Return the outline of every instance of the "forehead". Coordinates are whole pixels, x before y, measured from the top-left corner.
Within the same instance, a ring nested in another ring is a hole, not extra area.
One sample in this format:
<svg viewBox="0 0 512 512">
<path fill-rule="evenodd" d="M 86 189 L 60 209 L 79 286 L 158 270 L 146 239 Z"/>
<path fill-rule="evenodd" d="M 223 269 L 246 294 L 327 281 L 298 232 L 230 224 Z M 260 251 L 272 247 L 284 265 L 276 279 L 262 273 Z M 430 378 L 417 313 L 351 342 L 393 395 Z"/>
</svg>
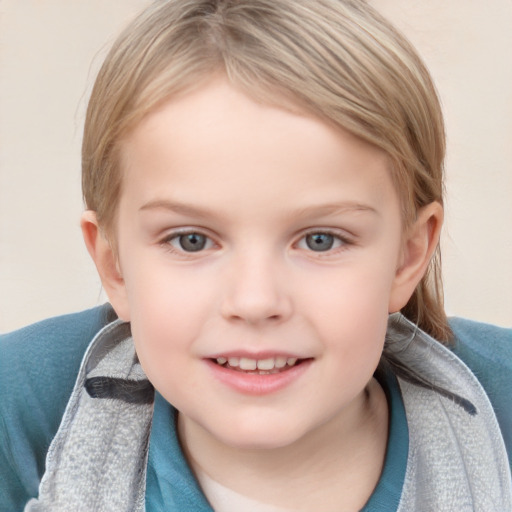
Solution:
<svg viewBox="0 0 512 512">
<path fill-rule="evenodd" d="M 189 93 L 170 99 L 139 123 L 123 142 L 121 148 L 121 167 L 123 175 L 123 191 L 121 201 L 127 196 L 140 204 L 165 198 L 180 200 L 192 200 L 217 207 L 238 205 L 242 207 L 258 202 L 261 197 L 278 205 L 286 201 L 298 204 L 302 201 L 326 202 L 366 200 L 379 203 L 385 195 L 393 197 L 388 161 L 384 152 L 348 133 L 309 114 L 287 102 L 284 109 L 254 100 L 222 79 L 217 79 Z"/>
</svg>

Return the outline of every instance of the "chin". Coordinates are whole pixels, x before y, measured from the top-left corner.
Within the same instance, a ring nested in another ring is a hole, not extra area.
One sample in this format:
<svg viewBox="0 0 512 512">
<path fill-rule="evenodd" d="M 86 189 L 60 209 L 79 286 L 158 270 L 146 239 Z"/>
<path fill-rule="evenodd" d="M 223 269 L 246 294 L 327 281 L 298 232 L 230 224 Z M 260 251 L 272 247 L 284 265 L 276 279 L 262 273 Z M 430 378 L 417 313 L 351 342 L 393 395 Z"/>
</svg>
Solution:
<svg viewBox="0 0 512 512">
<path fill-rule="evenodd" d="M 276 450 L 285 448 L 292 445 L 303 437 L 304 433 L 295 428 L 284 427 L 273 422 L 269 421 L 268 423 L 256 422 L 260 424 L 242 425 L 237 425 L 230 429 L 229 432 L 224 431 L 215 435 L 220 442 L 237 449 L 244 450 Z"/>
</svg>

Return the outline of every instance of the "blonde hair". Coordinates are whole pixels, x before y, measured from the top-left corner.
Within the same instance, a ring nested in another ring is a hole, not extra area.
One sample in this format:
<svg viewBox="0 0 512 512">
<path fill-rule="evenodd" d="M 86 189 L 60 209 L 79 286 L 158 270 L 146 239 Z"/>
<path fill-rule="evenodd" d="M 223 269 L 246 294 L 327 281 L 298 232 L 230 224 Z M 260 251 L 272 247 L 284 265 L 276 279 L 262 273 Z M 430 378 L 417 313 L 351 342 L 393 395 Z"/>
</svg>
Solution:
<svg viewBox="0 0 512 512">
<path fill-rule="evenodd" d="M 118 153 L 121 140 L 141 119 L 169 97 L 198 85 L 214 73 L 223 72 L 233 84 L 259 99 L 279 104 L 279 98 L 291 98 L 295 104 L 343 128 L 385 151 L 392 166 L 392 178 L 400 197 L 405 227 L 413 222 L 420 208 L 434 201 L 443 202 L 443 166 L 445 143 L 443 119 L 436 91 L 428 71 L 413 48 L 383 17 L 361 0 L 171 0 L 155 2 L 129 25 L 114 44 L 99 73 L 89 103 L 84 133 L 82 156 L 82 183 L 86 208 L 96 211 L 99 223 L 107 233 L 112 232 L 122 184 Z M 443 307 L 439 249 L 428 270 L 402 313 L 435 338 L 446 341 L 451 336 Z"/>
</svg>

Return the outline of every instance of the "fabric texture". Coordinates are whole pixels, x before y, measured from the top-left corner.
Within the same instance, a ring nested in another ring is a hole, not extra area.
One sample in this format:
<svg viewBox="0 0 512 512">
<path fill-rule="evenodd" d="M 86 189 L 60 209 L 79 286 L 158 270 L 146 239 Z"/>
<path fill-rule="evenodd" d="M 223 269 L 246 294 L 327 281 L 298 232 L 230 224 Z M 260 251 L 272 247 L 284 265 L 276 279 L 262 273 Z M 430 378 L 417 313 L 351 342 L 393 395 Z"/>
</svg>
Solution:
<svg viewBox="0 0 512 512">
<path fill-rule="evenodd" d="M 88 508 L 67 507 L 62 510 L 136 510 L 133 506 L 143 507 L 144 493 L 146 510 L 211 511 L 181 452 L 175 429 L 175 410 L 156 392 L 154 406 L 145 399 L 145 377 L 136 361 L 128 332 L 110 337 L 110 348 L 94 352 L 92 344 L 87 357 L 94 361 L 82 365 L 82 383 L 72 392 L 81 358 L 94 333 L 113 318 L 111 307 L 105 306 L 87 312 L 52 320 L 0 337 L 0 510 L 23 511 L 27 502 L 38 495 L 38 486 L 44 472 L 41 490 L 53 488 L 52 465 L 57 459 L 56 469 L 75 485 L 77 481 L 70 471 L 75 471 L 77 451 L 87 454 L 94 449 L 103 462 L 108 461 L 106 444 L 95 436 L 72 444 L 69 452 L 59 439 L 77 434 L 107 432 L 107 439 L 114 438 L 115 454 L 124 454 L 122 476 L 128 487 L 121 493 L 129 497 L 128 509 L 112 500 L 121 486 L 105 476 L 115 474 L 116 461 L 110 460 L 109 470 L 98 472 L 95 461 L 90 470 L 103 484 L 105 501 Z M 503 439 L 510 439 L 512 428 L 507 415 L 510 408 L 511 360 L 497 356 L 512 353 L 512 331 L 456 319 L 452 322 L 457 338 L 454 352 L 462 356 L 478 378 L 453 354 L 423 335 L 411 342 L 410 330 L 396 353 L 413 375 L 398 378 L 401 394 L 391 377 L 386 391 L 390 400 L 392 419 L 386 464 L 381 480 L 363 511 L 403 511 L 484 510 L 510 510 L 510 476 Z M 77 398 L 80 405 L 73 414 L 78 425 L 88 423 L 78 419 L 92 402 L 96 409 L 100 403 L 100 415 L 105 421 L 103 406 L 109 402 L 128 419 L 135 409 L 148 411 L 145 421 L 152 415 L 151 440 L 147 449 L 148 424 L 136 426 L 137 435 L 118 424 L 120 435 L 111 436 L 108 429 L 99 428 L 98 419 L 75 431 L 67 424 L 74 399 L 70 400 L 61 428 L 49 453 L 48 447 L 57 430 L 70 396 Z M 118 389 L 116 380 L 101 380 L 106 376 L 142 385 L 139 403 L 130 403 Z M 412 383 L 418 372 L 437 386 L 448 391 L 446 395 Z M 439 357 L 442 363 L 433 374 L 425 373 L 424 362 Z M 457 396 L 473 405 L 477 413 L 473 415 L 457 401 Z M 37 508 L 41 503 L 32 500 L 29 510 L 61 510 L 55 508 Z M 71 466 L 62 465 L 58 452 L 73 460 Z M 140 455 L 130 471 L 127 463 L 134 452 Z M 410 446 L 402 440 L 409 424 Z M 126 438 L 139 440 L 128 449 Z M 91 389 L 83 384 L 99 378 Z M 489 400 L 478 380 L 485 384 Z M 111 392 L 116 398 L 100 397 Z M 397 446 L 402 458 L 394 457 Z M 400 339 L 399 330 L 390 339 Z M 89 480 L 88 488 L 97 489 Z M 122 362 L 122 372 L 115 366 Z M 464 481 L 463 473 L 472 477 Z M 501 433 L 493 409 L 501 425 Z M 482 428 L 489 434 L 482 437 Z M 492 378 L 498 374 L 498 383 Z"/>
<path fill-rule="evenodd" d="M 44 472 L 46 455 L 51 442 L 57 431 L 76 380 L 82 358 L 89 344 L 98 331 L 117 317 L 111 306 L 108 304 L 88 310 L 45 320 L 10 333 L 0 335 L 0 511 L 16 512 L 22 510 L 29 498 L 37 495 L 39 483 Z"/>
<path fill-rule="evenodd" d="M 387 351 L 392 353 L 410 374 L 411 378 L 399 377 L 409 430 L 409 455 L 402 497 L 398 512 L 412 511 L 462 512 L 512 510 L 512 480 L 505 446 L 499 426 L 490 402 L 483 388 L 466 365 L 452 353 L 402 317 L 390 322 L 387 335 Z M 422 387 L 416 381 L 420 379 L 426 384 Z"/>
<path fill-rule="evenodd" d="M 28 512 L 74 511 L 79 512 L 102 511 L 136 512 L 144 510 L 145 492 L 145 479 L 152 412 L 152 402 L 128 400 L 108 387 L 105 393 L 99 393 L 87 388 L 87 382 L 96 379 L 106 383 L 105 377 L 116 379 L 120 386 L 135 382 L 146 386 L 147 380 L 137 359 L 128 324 L 117 321 L 103 329 L 86 352 L 73 392 L 58 432 L 49 449 L 46 461 L 46 471 L 41 482 L 38 499 L 31 499 L 24 510 Z"/>
</svg>

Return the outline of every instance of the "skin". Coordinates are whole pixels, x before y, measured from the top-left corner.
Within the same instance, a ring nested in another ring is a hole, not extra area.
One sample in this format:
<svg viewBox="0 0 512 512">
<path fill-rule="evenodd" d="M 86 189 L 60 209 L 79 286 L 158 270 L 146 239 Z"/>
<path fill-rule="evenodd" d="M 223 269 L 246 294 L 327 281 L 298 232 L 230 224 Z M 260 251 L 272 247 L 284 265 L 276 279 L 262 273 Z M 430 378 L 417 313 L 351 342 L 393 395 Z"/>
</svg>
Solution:
<svg viewBox="0 0 512 512">
<path fill-rule="evenodd" d="M 121 155 L 123 182 L 116 223 L 116 254 L 98 226 L 94 212 L 85 212 L 82 221 L 84 237 L 117 315 L 130 322 L 138 356 L 148 377 L 161 394 L 179 410 L 179 436 L 190 463 L 233 490 L 262 501 L 299 510 L 352 510 L 362 508 L 378 481 L 384 460 L 387 438 L 388 411 L 384 392 L 372 376 L 381 356 L 388 315 L 404 306 L 424 273 L 436 245 L 442 221 L 442 208 L 435 202 L 419 212 L 416 223 L 407 229 L 402 226 L 398 196 L 393 187 L 385 154 L 346 132 L 307 114 L 257 103 L 219 77 L 192 92 L 170 100 L 144 119 L 124 140 Z M 282 389 L 264 394 L 245 394 L 219 380 L 208 362 L 222 354 L 248 353 L 283 354 L 309 360 L 303 371 Z M 184 234 L 197 233 L 205 248 L 194 252 L 186 251 Z M 310 248 L 311 234 L 333 243 L 326 251 Z"/>
</svg>

